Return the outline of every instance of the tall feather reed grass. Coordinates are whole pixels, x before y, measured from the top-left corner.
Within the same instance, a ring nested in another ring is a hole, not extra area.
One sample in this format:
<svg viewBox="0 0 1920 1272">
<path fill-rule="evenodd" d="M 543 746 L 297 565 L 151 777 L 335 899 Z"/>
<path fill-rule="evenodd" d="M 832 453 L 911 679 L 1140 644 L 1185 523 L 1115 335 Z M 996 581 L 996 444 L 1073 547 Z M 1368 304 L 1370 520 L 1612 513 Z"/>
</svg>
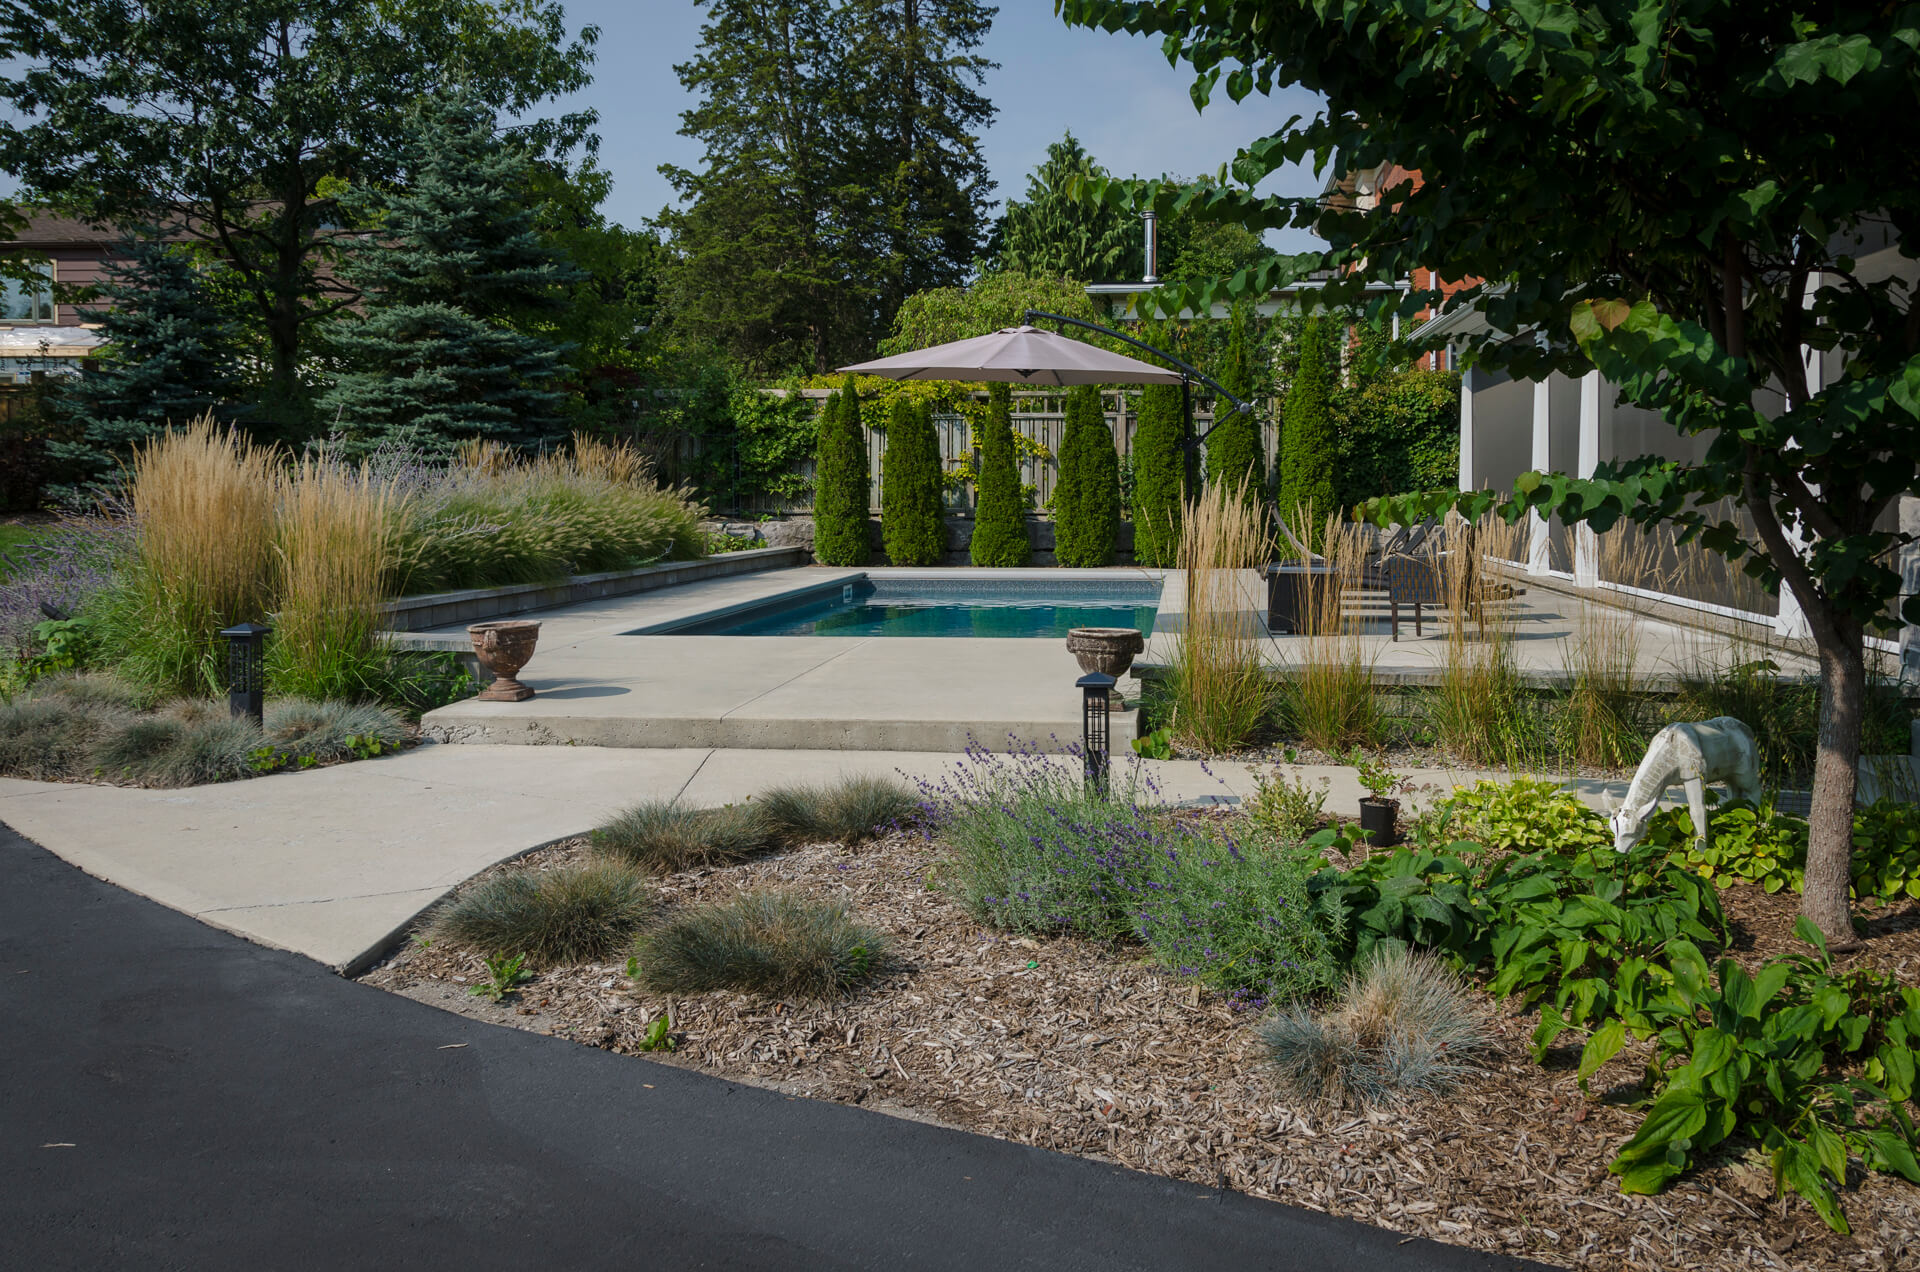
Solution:
<svg viewBox="0 0 1920 1272">
<path fill-rule="evenodd" d="M 236 623 L 265 620 L 271 607 L 275 557 L 274 518 L 279 459 L 275 451 L 216 425 L 210 417 L 136 447 L 130 465 L 130 506 L 139 538 L 116 587 L 102 602 L 102 636 L 105 652 L 136 680 L 178 693 L 221 692 L 226 688 L 218 630 Z"/>
<path fill-rule="evenodd" d="M 1437 686 L 1428 695 L 1428 715 L 1439 744 L 1469 762 L 1523 770 L 1538 767 L 1551 754 L 1553 741 L 1537 696 L 1524 683 L 1514 651 L 1516 609 L 1511 603 L 1512 585 L 1491 562 L 1519 560 L 1526 528 L 1524 523 L 1510 524 L 1490 514 L 1473 523 L 1454 515 L 1443 528 L 1442 584 L 1448 634 Z"/>
<path fill-rule="evenodd" d="M 1257 571 L 1270 557 L 1272 541 L 1264 510 L 1244 499 L 1244 481 L 1239 492 L 1215 484 L 1184 505 L 1177 559 L 1186 581 L 1186 610 L 1172 660 L 1173 730 L 1181 742 L 1215 754 L 1233 750 L 1251 739 L 1268 717 L 1274 691 L 1262 657 L 1258 616 L 1262 603 Z"/>
<path fill-rule="evenodd" d="M 282 481 L 275 528 L 278 608 L 267 673 L 277 692 L 313 699 L 360 696 L 373 692 L 385 673 L 390 655 L 381 646 L 382 615 L 380 607 L 396 567 L 395 542 L 406 520 L 407 503 L 390 485 L 374 480 L 366 466 L 352 467 L 325 459 L 304 459 Z"/>
<path fill-rule="evenodd" d="M 1570 636 L 1567 661 L 1568 689 L 1560 714 L 1563 749 L 1578 763 L 1612 768 L 1636 763 L 1645 745 L 1646 697 L 1639 672 L 1641 617 L 1630 609 L 1583 600 Z M 1642 580 L 1639 585 L 1657 588 L 1655 555 L 1648 539 L 1618 530 L 1595 537 L 1601 578 Z"/>
<path fill-rule="evenodd" d="M 1302 656 L 1287 666 L 1280 683 L 1279 712 L 1284 728 L 1314 748 L 1329 752 L 1381 743 L 1387 728 L 1382 699 L 1373 685 L 1376 656 L 1366 638 L 1364 616 L 1348 603 L 1348 593 L 1362 585 L 1368 543 L 1363 528 L 1336 515 L 1327 517 L 1317 533 L 1327 571 L 1303 577 Z"/>
</svg>

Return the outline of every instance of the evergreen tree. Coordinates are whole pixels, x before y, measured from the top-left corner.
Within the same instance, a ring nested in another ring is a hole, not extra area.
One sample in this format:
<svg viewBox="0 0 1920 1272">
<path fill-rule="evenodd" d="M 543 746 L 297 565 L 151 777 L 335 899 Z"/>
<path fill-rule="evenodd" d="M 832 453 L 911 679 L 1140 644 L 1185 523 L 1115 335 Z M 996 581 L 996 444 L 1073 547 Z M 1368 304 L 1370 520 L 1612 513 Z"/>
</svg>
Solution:
<svg viewBox="0 0 1920 1272">
<path fill-rule="evenodd" d="M 944 550 L 944 503 L 938 438 L 934 426 L 931 402 L 914 403 L 903 397 L 895 400 L 887 430 L 882 477 L 882 519 L 884 546 L 894 566 L 920 566 L 940 564 Z"/>
<path fill-rule="evenodd" d="M 1055 493 L 1056 557 L 1062 566 L 1086 568 L 1113 564 L 1119 515 L 1118 460 L 1110 429 L 1106 421 L 1100 391 L 1096 386 L 1076 386 L 1067 395 L 1065 436 L 1059 458 L 1061 479 Z"/>
<path fill-rule="evenodd" d="M 1183 423 L 1181 389 L 1175 385 L 1148 385 L 1141 394 L 1132 451 L 1134 478 L 1132 518 L 1135 526 L 1135 563 L 1155 567 L 1171 567 L 1176 564 L 1183 520 L 1186 458 L 1182 443 Z"/>
<path fill-rule="evenodd" d="M 882 202 L 877 237 L 881 250 L 876 273 L 880 316 L 886 325 L 907 297 L 929 289 L 965 284 L 983 235 L 992 183 L 977 134 L 991 124 L 996 110 L 979 89 L 994 63 L 973 52 L 988 35 L 995 9 L 976 0 L 849 0 L 847 18 L 852 30 L 850 68 L 861 75 L 859 96 L 846 122 L 859 144 L 853 156 L 861 171 L 869 173 Z"/>
<path fill-rule="evenodd" d="M 840 392 L 828 398 L 819 420 L 819 445 L 816 453 L 815 522 L 815 556 L 819 563 L 836 566 L 866 565 L 870 557 L 869 506 L 869 479 L 866 440 L 861 420 L 858 393 L 850 376 Z"/>
<path fill-rule="evenodd" d="M 1016 567 L 1028 565 L 1032 554 L 1014 447 L 1011 417 L 1011 386 L 1000 382 L 989 385 L 990 406 L 981 441 L 981 469 L 978 481 L 978 504 L 971 546 L 971 560 L 975 566 Z"/>
<path fill-rule="evenodd" d="M 992 107 L 975 90 L 989 64 L 970 52 L 985 35 L 992 11 L 971 0 L 710 0 L 697 56 L 674 69 L 697 105 L 683 114 L 680 132 L 705 147 L 700 170 L 661 166 L 685 206 L 662 213 L 676 255 L 667 292 L 675 323 L 696 339 L 712 342 L 760 370 L 809 367 L 817 373 L 871 353 L 905 295 L 922 287 L 960 281 L 976 249 L 983 204 L 990 187 L 972 129 L 988 122 Z"/>
<path fill-rule="evenodd" d="M 996 269 L 1021 271 L 1031 275 L 1065 277 L 1090 282 L 1107 282 L 1137 275 L 1140 268 L 1142 234 L 1138 220 L 1105 204 L 1080 199 L 1074 187 L 1107 175 L 1069 131 L 1062 140 L 1049 146 L 1046 159 L 1028 178 L 1025 202 L 1008 199 L 1002 221 L 996 230 L 998 248 L 993 263 Z"/>
<path fill-rule="evenodd" d="M 82 311 L 82 319 L 99 324 L 106 346 L 61 393 L 57 409 L 71 436 L 49 439 L 47 449 L 63 484 L 48 491 L 64 495 L 109 476 L 131 449 L 172 425 L 183 425 L 208 413 L 223 421 L 236 419 L 244 392 L 237 365 L 235 324 L 214 298 L 192 253 L 150 229 L 126 238 L 119 259 L 110 262 L 100 294 L 111 304 Z"/>
<path fill-rule="evenodd" d="M 564 431 L 559 379 L 565 347 L 507 324 L 511 319 L 562 304 L 559 289 L 578 280 L 579 272 L 556 259 L 535 231 L 533 210 L 527 203 L 534 168 L 525 151 L 496 137 L 491 112 L 473 101 L 432 97 L 419 106 L 409 154 L 410 182 L 404 189 L 358 189 L 344 201 L 370 231 L 349 241 L 342 253 L 339 272 L 368 298 L 363 317 L 333 332 L 335 351 L 348 368 L 319 400 L 321 415 L 357 449 L 393 439 L 442 450 L 474 437 L 526 444 Z"/>
<path fill-rule="evenodd" d="M 1250 405 L 1248 410 L 1234 412 L 1219 423 L 1208 435 L 1205 444 L 1208 483 L 1238 489 L 1244 481 L 1244 498 L 1250 504 L 1264 501 L 1266 490 L 1265 464 L 1259 419 Z M 1251 404 L 1255 391 L 1254 349 L 1256 339 L 1254 315 L 1249 301 L 1237 302 L 1230 311 L 1228 336 L 1218 379 L 1229 392 Z M 1231 408 L 1225 401 L 1217 401 L 1215 416 Z"/>
<path fill-rule="evenodd" d="M 1332 374 L 1329 362 L 1331 338 L 1325 319 L 1317 315 L 1307 320 L 1302 332 L 1299 363 L 1284 403 L 1279 472 L 1276 495 L 1279 514 L 1304 542 L 1318 544 L 1318 526 L 1339 509 L 1334 482 L 1335 439 L 1331 416 Z"/>
</svg>

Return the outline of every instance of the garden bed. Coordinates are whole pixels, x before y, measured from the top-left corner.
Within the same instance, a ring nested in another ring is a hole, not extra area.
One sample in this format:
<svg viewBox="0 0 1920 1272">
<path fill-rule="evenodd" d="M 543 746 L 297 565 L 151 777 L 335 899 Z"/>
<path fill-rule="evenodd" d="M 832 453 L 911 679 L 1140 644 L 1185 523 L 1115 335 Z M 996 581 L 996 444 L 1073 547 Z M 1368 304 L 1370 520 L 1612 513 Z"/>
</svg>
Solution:
<svg viewBox="0 0 1920 1272">
<path fill-rule="evenodd" d="M 616 962 L 546 970 L 499 1006 L 467 992 L 487 976 L 480 955 L 440 943 L 412 945 L 363 977 L 368 983 L 464 1014 L 630 1054 L 643 1050 L 650 1024 L 666 1013 L 678 1049 L 651 1058 L 800 1096 L 836 1100 L 1325 1211 L 1448 1242 L 1580 1268 L 1900 1268 L 1920 1257 L 1920 1189 L 1881 1173 L 1854 1179 L 1843 1200 L 1855 1235 L 1836 1236 L 1801 1199 L 1775 1200 L 1768 1168 L 1757 1152 L 1723 1152 L 1657 1197 L 1622 1196 L 1606 1165 L 1641 1119 L 1616 1096 L 1635 1079 L 1645 1054 L 1631 1046 L 1594 1077 L 1590 1102 L 1575 1085 L 1577 1047 L 1557 1049 L 1542 1068 L 1527 1058 L 1533 1014 L 1498 1013 L 1496 1057 L 1460 1090 L 1391 1111 L 1327 1116 L 1290 1106 L 1260 1066 L 1254 1014 L 1153 965 L 1144 949 L 1069 938 L 1019 939 L 981 927 L 941 885 L 941 852 L 919 838 L 896 834 L 861 849 L 819 843 L 732 866 L 681 871 L 658 880 L 660 899 L 674 906 L 772 884 L 851 905 L 855 916 L 893 935 L 892 967 L 848 1000 L 772 1001 L 728 992 L 669 998 L 636 990 Z M 1788 949 L 1794 898 L 1738 886 L 1721 894 L 1737 926 L 1735 956 L 1753 963 Z M 1910 985 L 1920 976 L 1920 904 L 1872 912 L 1866 949 L 1840 961 L 1888 968 Z M 545 869 L 585 859 L 586 841 L 575 840 L 498 869 Z"/>
</svg>

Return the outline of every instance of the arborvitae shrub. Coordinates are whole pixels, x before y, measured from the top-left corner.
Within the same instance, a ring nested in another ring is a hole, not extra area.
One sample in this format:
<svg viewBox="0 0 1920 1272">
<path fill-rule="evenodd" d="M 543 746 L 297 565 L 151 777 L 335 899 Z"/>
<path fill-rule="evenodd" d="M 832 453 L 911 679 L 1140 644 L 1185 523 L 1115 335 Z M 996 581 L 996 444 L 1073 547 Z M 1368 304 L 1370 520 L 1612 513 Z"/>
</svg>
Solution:
<svg viewBox="0 0 1920 1272">
<path fill-rule="evenodd" d="M 943 500 L 938 439 L 934 428 L 931 403 L 915 403 L 901 397 L 894 402 L 886 435 L 882 491 L 883 538 L 888 558 L 896 567 L 939 564 L 944 550 Z"/>
<path fill-rule="evenodd" d="M 866 565 L 870 554 L 868 522 L 868 479 L 866 447 L 857 392 L 850 376 L 842 390 L 828 399 L 820 418 L 820 434 L 816 462 L 815 522 L 815 557 L 822 564 L 838 566 Z"/>
<path fill-rule="evenodd" d="M 1259 420 L 1252 409 L 1226 414 L 1232 407 L 1223 400 L 1215 406 L 1216 418 L 1221 421 L 1206 437 L 1207 482 L 1233 490 L 1243 489 L 1247 502 L 1263 500 L 1267 481 Z M 1233 307 L 1228 338 L 1219 373 L 1220 383 L 1233 395 L 1251 403 L 1254 391 L 1254 317 L 1250 306 L 1243 302 Z"/>
<path fill-rule="evenodd" d="M 971 543 L 971 560 L 975 566 L 998 567 L 1018 567 L 1027 565 L 1032 557 L 1015 455 L 1011 419 L 1011 389 L 1005 382 L 990 385 L 990 406 L 981 443 L 981 465 L 976 523 Z"/>
<path fill-rule="evenodd" d="M 1299 365 L 1285 401 L 1277 499 L 1279 513 L 1305 542 L 1310 542 L 1314 526 L 1339 509 L 1334 485 L 1335 439 L 1331 417 L 1332 373 L 1329 363 L 1330 334 L 1324 318 L 1317 316 L 1307 321 L 1300 337 L 1302 344 Z M 1302 509 L 1306 511 L 1305 524 L 1296 524 Z"/>
<path fill-rule="evenodd" d="M 1119 514 L 1118 458 L 1106 420 L 1099 389 L 1094 386 L 1077 386 L 1067 396 L 1065 436 L 1060 457 L 1060 483 L 1055 493 L 1056 556 L 1060 565 L 1074 567 L 1099 567 L 1113 562 Z"/>
<path fill-rule="evenodd" d="M 1174 567 L 1181 535 L 1184 463 L 1182 447 L 1182 400 L 1179 386 L 1151 384 L 1142 391 L 1133 446 L 1134 489 L 1132 514 L 1135 525 L 1135 563 L 1151 567 Z"/>
</svg>

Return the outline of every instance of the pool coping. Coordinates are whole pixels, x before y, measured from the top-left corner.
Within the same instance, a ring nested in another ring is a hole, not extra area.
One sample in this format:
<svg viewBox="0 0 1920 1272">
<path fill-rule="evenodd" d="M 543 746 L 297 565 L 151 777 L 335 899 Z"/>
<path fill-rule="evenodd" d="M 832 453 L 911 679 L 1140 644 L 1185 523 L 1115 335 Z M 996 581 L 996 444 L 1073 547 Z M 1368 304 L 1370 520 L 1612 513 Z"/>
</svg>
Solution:
<svg viewBox="0 0 1920 1272">
<path fill-rule="evenodd" d="M 975 579 L 983 581 L 1062 582 L 1060 567 L 1003 568 L 981 567 L 865 567 L 857 575 L 840 575 L 828 581 L 800 585 L 786 590 L 622 631 L 620 636 L 675 635 L 688 629 L 763 608 L 789 604 L 831 594 L 856 583 L 877 578 L 905 582 L 919 580 L 953 582 Z M 1172 609 L 1184 612 L 1182 589 L 1169 589 L 1166 584 L 1177 571 L 1131 567 L 1115 567 L 1103 573 L 1160 583 L 1154 625 L 1142 635 L 1149 640 L 1160 626 L 1160 615 L 1167 612 L 1170 590 L 1182 603 Z M 1073 571 L 1074 582 L 1085 581 L 1093 571 Z M 899 637 L 895 639 L 940 639 L 944 637 Z M 813 639 L 806 636 L 767 638 L 772 639 Z M 705 632 L 709 636 L 727 635 Z"/>
</svg>

